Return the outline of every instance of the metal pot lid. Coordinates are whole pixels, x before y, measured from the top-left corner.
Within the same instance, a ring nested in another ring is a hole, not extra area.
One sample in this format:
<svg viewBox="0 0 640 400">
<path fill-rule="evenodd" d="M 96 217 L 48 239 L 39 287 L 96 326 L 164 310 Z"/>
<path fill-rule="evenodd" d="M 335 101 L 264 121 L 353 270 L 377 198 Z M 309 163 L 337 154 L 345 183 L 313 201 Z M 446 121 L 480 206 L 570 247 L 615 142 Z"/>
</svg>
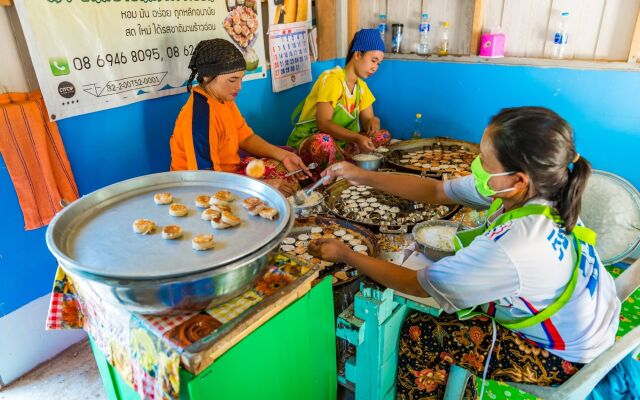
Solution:
<svg viewBox="0 0 640 400">
<path fill-rule="evenodd" d="M 620 176 L 600 170 L 593 170 L 583 195 L 581 209 L 581 218 L 585 225 L 597 233 L 596 248 L 604 264 L 612 264 L 627 258 L 640 244 L 640 192 L 629 182 Z"/>
<path fill-rule="evenodd" d="M 122 279 L 151 279 L 192 274 L 229 264 L 252 254 L 274 241 L 279 241 L 279 236 L 288 226 L 292 217 L 288 202 L 277 190 L 260 181 L 236 174 L 206 171 L 180 171 L 148 175 L 120 182 L 98 190 L 79 199 L 62 210 L 49 225 L 46 237 L 48 247 L 57 259 L 67 267 L 80 273 Z M 215 193 L 220 190 L 230 190 L 236 199 L 231 205 L 232 212 L 243 220 L 240 226 L 223 230 L 214 230 L 208 221 L 200 219 L 202 209 L 195 207 L 194 200 L 198 195 Z M 272 221 L 260 217 L 250 216 L 241 204 L 242 200 L 251 196 L 258 197 L 280 212 L 278 218 Z M 187 217 L 174 217 L 169 214 L 167 205 L 155 205 L 153 195 L 160 192 L 171 192 L 175 202 L 186 205 L 190 210 Z M 214 234 L 216 248 L 206 251 L 196 251 L 191 248 L 191 240 L 196 234 Z M 158 227 L 155 233 L 148 235 L 140 235 L 133 232 L 131 223 L 138 218 L 152 219 Z M 167 225 L 179 225 L 183 230 L 183 237 L 175 240 L 162 239 L 161 228 Z"/>
</svg>

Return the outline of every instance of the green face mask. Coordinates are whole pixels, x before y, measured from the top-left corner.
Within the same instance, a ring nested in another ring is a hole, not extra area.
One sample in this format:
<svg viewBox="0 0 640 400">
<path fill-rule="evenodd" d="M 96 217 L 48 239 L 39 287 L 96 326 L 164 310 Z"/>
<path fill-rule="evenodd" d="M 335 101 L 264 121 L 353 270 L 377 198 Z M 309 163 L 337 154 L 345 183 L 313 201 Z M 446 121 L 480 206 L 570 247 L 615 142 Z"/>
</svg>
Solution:
<svg viewBox="0 0 640 400">
<path fill-rule="evenodd" d="M 496 191 L 489 186 L 489 181 L 492 177 L 499 176 L 505 176 L 514 174 L 516 172 L 506 172 L 491 174 L 484 169 L 479 156 L 477 156 L 473 161 L 471 165 L 471 169 L 475 182 L 476 188 L 481 195 L 486 197 L 490 197 L 500 193 L 509 192 L 515 190 L 515 188 L 510 188 L 502 190 Z"/>
</svg>

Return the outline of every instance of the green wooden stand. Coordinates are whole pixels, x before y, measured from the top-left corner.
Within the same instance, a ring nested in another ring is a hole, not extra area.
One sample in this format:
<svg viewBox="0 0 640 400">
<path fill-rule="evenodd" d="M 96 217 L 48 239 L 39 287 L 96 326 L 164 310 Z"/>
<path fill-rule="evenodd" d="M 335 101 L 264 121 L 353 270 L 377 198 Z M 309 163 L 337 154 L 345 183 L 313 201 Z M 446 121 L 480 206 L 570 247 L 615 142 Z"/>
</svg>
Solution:
<svg viewBox="0 0 640 400">
<path fill-rule="evenodd" d="M 335 400 L 337 392 L 335 350 L 335 330 L 333 308 L 333 296 L 331 280 L 327 278 L 314 287 L 310 291 L 280 312 L 229 350 L 204 371 L 196 376 L 182 369 L 180 373 L 180 399 L 202 400 L 207 399 L 239 400 L 276 399 Z M 92 342 L 92 347 L 105 389 L 110 400 L 120 400 L 139 399 L 138 394 L 121 379 L 102 353 Z"/>
</svg>

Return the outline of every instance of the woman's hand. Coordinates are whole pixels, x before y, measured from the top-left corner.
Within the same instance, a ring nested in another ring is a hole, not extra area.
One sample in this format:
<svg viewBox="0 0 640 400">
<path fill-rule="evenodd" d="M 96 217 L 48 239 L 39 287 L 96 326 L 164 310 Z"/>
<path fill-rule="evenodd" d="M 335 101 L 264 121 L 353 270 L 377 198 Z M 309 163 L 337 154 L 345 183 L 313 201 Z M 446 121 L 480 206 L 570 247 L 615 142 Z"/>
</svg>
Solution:
<svg viewBox="0 0 640 400">
<path fill-rule="evenodd" d="M 372 117 L 369 122 L 368 131 L 367 129 L 367 134 L 372 134 L 380 130 L 381 126 L 380 118 L 376 117 Z"/>
<path fill-rule="evenodd" d="M 357 144 L 361 152 L 372 152 L 376 150 L 376 148 L 373 142 L 368 136 L 360 134 L 356 134 L 358 136 L 355 141 Z"/>
<path fill-rule="evenodd" d="M 303 169 L 303 172 L 295 176 L 299 179 L 304 179 L 305 174 L 310 177 L 313 175 L 311 173 L 300 157 L 295 154 L 291 152 L 287 152 L 287 154 L 280 160 L 284 166 L 289 172 L 301 169 Z"/>
<path fill-rule="evenodd" d="M 347 253 L 352 251 L 348 246 L 341 241 L 336 239 L 319 239 L 310 241 L 308 248 L 310 254 L 325 261 L 336 262 L 342 262 L 344 259 Z"/>
<path fill-rule="evenodd" d="M 289 197 L 295 193 L 297 189 L 296 185 L 292 182 L 288 180 L 284 179 L 268 179 L 263 181 L 281 192 L 285 197 Z"/>
<path fill-rule="evenodd" d="M 332 165 L 321 173 L 322 176 L 329 176 L 324 184 L 327 185 L 333 182 L 336 178 L 341 177 L 345 179 L 353 185 L 364 185 L 369 172 L 354 165 L 348 162 L 343 161 Z"/>
</svg>

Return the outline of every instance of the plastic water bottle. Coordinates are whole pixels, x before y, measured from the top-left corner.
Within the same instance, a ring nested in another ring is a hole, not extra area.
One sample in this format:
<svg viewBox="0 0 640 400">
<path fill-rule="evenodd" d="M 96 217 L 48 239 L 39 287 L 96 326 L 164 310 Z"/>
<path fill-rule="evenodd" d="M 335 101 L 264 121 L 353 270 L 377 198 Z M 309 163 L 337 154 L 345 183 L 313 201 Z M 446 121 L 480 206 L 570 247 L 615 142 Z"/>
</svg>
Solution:
<svg viewBox="0 0 640 400">
<path fill-rule="evenodd" d="M 438 55 L 443 56 L 448 55 L 449 49 L 449 22 L 445 20 L 442 24 L 440 35 L 438 50 Z"/>
<path fill-rule="evenodd" d="M 567 28 L 568 22 L 569 12 L 562 12 L 560 21 L 558 25 L 557 29 L 554 35 L 554 39 L 553 58 L 560 59 L 564 57 L 564 51 L 566 47 L 566 43 L 568 42 L 568 33 Z"/>
<path fill-rule="evenodd" d="M 430 50 L 429 38 L 430 26 L 429 15 L 426 13 L 422 13 L 421 17 L 421 21 L 419 27 L 419 42 L 417 48 L 416 53 L 420 55 L 427 55 Z"/>
<path fill-rule="evenodd" d="M 385 12 L 381 12 L 379 15 L 379 20 L 378 29 L 380 33 L 382 39 L 385 44 L 387 43 L 386 38 L 387 32 L 388 30 L 387 17 Z"/>
<path fill-rule="evenodd" d="M 420 139 L 422 136 L 421 129 L 422 119 L 421 121 L 422 115 L 419 113 L 417 113 L 416 116 L 414 129 L 412 133 L 412 139 Z"/>
</svg>

